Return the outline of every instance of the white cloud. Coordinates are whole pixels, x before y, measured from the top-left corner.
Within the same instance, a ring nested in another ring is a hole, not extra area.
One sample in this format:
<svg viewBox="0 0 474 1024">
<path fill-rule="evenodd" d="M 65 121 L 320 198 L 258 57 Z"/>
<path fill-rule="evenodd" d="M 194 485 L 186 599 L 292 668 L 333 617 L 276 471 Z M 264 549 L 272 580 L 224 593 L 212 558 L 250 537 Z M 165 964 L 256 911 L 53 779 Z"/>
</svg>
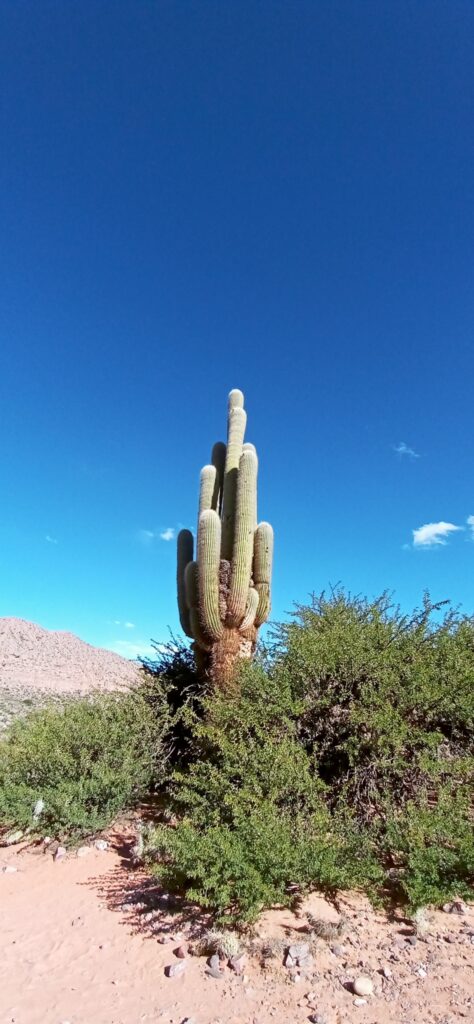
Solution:
<svg viewBox="0 0 474 1024">
<path fill-rule="evenodd" d="M 127 629 L 133 629 L 135 628 L 135 624 L 131 622 L 127 621 L 125 622 L 124 623 L 124 627 Z"/>
<path fill-rule="evenodd" d="M 473 541 L 474 539 L 474 515 L 470 515 L 467 519 L 467 524 L 471 531 Z"/>
<path fill-rule="evenodd" d="M 48 543 L 56 545 L 58 544 L 58 540 L 50 535 L 48 534 L 46 534 L 45 539 Z"/>
<path fill-rule="evenodd" d="M 400 457 L 407 456 L 410 458 L 418 458 L 421 456 L 414 449 L 408 446 L 405 442 L 401 441 L 398 445 L 393 445 L 393 449 Z"/>
<path fill-rule="evenodd" d="M 167 542 L 172 541 L 175 537 L 175 529 L 171 527 L 167 527 L 164 531 L 160 533 L 160 539 Z"/>
<path fill-rule="evenodd" d="M 462 527 L 442 521 L 439 522 L 426 524 L 413 531 L 413 543 L 414 547 L 431 547 L 437 545 L 446 545 L 448 536 L 452 533 L 463 529 Z"/>
</svg>

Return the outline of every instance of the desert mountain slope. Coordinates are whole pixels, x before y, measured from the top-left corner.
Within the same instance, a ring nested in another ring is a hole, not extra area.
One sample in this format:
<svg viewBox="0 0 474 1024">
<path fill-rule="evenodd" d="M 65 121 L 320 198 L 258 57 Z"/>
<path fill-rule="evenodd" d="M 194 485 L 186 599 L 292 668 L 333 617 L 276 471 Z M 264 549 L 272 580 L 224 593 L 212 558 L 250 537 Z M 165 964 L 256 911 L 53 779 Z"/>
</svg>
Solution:
<svg viewBox="0 0 474 1024">
<path fill-rule="evenodd" d="M 112 652 L 89 645 L 71 633 L 48 630 L 33 623 L 15 618 L 0 618 L 0 688 L 48 691 L 56 693 L 87 692 L 94 689 L 109 690 L 132 684 L 137 681 L 139 670 L 136 664 Z"/>
</svg>

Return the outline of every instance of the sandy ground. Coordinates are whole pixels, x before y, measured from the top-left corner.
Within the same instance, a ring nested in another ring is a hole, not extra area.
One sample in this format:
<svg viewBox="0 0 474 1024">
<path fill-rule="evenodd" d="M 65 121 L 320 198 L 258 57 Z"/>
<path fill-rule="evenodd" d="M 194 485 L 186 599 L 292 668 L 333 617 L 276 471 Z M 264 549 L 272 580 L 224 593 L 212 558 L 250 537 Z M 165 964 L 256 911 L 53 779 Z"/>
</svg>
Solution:
<svg viewBox="0 0 474 1024">
<path fill-rule="evenodd" d="M 474 907 L 463 914 L 435 912 L 426 940 L 415 939 L 403 919 L 389 921 L 358 896 L 344 897 L 337 909 L 349 917 L 348 932 L 335 942 L 318 939 L 312 970 L 295 982 L 279 956 L 263 967 L 255 956 L 248 956 L 242 976 L 227 967 L 221 979 L 206 975 L 206 958 L 194 956 L 179 961 L 173 951 L 196 927 L 192 912 L 182 907 L 170 915 L 170 899 L 140 871 L 131 869 L 130 851 L 134 835 L 123 830 L 110 835 L 111 844 L 104 853 L 91 847 L 83 857 L 71 853 L 57 863 L 43 848 L 8 847 L 0 850 L 0 1023 L 5 1024 L 179 1024 L 191 1017 L 195 1024 L 285 1024 L 313 1020 L 330 1024 L 359 1021 L 363 1024 L 443 1024 L 474 1019 Z M 275 936 L 289 943 L 307 939 L 307 910 L 324 919 L 338 920 L 338 910 L 319 897 L 311 896 L 297 917 L 287 911 L 271 911 L 259 921 L 258 935 Z M 362 973 L 374 982 L 374 994 L 359 1006 L 351 984 Z M 166 967 L 184 962 L 183 975 L 167 978 Z"/>
</svg>

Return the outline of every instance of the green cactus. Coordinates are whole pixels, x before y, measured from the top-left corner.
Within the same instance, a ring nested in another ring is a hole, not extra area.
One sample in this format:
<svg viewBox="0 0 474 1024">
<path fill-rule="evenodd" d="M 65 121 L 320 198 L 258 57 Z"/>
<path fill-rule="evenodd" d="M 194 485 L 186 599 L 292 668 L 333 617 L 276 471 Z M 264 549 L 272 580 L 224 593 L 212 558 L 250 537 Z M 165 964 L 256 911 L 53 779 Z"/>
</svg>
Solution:
<svg viewBox="0 0 474 1024">
<path fill-rule="evenodd" d="M 273 531 L 268 523 L 257 524 L 257 483 L 258 461 L 254 445 L 244 442 L 246 418 L 243 393 L 235 388 L 229 395 L 227 445 L 218 441 L 212 450 L 211 463 L 203 467 L 200 478 L 197 554 L 195 561 L 193 538 L 189 530 L 182 530 L 178 537 L 178 602 L 181 625 L 187 635 L 193 638 L 198 662 L 206 676 L 218 686 L 225 687 L 231 683 L 237 658 L 251 658 L 255 648 L 258 627 L 267 619 L 270 609 L 270 591 L 273 548 Z"/>
</svg>

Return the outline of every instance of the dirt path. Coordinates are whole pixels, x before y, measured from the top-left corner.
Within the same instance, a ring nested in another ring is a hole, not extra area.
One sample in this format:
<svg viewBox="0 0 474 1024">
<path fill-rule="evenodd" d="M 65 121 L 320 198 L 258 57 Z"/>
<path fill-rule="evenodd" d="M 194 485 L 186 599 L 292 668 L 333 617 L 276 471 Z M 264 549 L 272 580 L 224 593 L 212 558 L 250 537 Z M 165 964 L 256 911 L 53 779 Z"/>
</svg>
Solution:
<svg viewBox="0 0 474 1024">
<path fill-rule="evenodd" d="M 168 898 L 139 872 L 130 870 L 129 850 L 134 837 L 116 834 L 107 852 L 90 849 L 85 856 L 70 855 L 55 864 L 50 853 L 18 847 L 0 849 L 0 1023 L 5 1024 L 179 1024 L 189 1017 L 198 1024 L 286 1024 L 320 1019 L 330 1024 L 359 1021 L 363 1024 L 448 1024 L 474 1019 L 474 910 L 460 914 L 436 912 L 426 941 L 413 940 L 403 922 L 389 922 L 358 897 L 346 898 L 340 908 L 349 918 L 348 932 L 336 941 L 319 940 L 309 975 L 295 982 L 279 956 L 262 969 L 256 958 L 249 958 L 240 977 L 227 968 L 221 980 L 206 975 L 206 959 L 196 956 L 180 962 L 173 952 L 191 926 L 191 915 L 171 918 Z M 274 936 L 288 943 L 307 940 L 306 918 L 282 911 L 266 914 L 257 929 L 262 937 Z M 360 974 L 368 975 L 374 982 L 374 995 L 358 1006 L 350 983 Z M 338 920 L 335 909 L 319 897 L 312 897 L 302 908 L 323 919 Z M 172 963 L 187 963 L 182 976 L 167 978 L 164 969 Z"/>
</svg>

